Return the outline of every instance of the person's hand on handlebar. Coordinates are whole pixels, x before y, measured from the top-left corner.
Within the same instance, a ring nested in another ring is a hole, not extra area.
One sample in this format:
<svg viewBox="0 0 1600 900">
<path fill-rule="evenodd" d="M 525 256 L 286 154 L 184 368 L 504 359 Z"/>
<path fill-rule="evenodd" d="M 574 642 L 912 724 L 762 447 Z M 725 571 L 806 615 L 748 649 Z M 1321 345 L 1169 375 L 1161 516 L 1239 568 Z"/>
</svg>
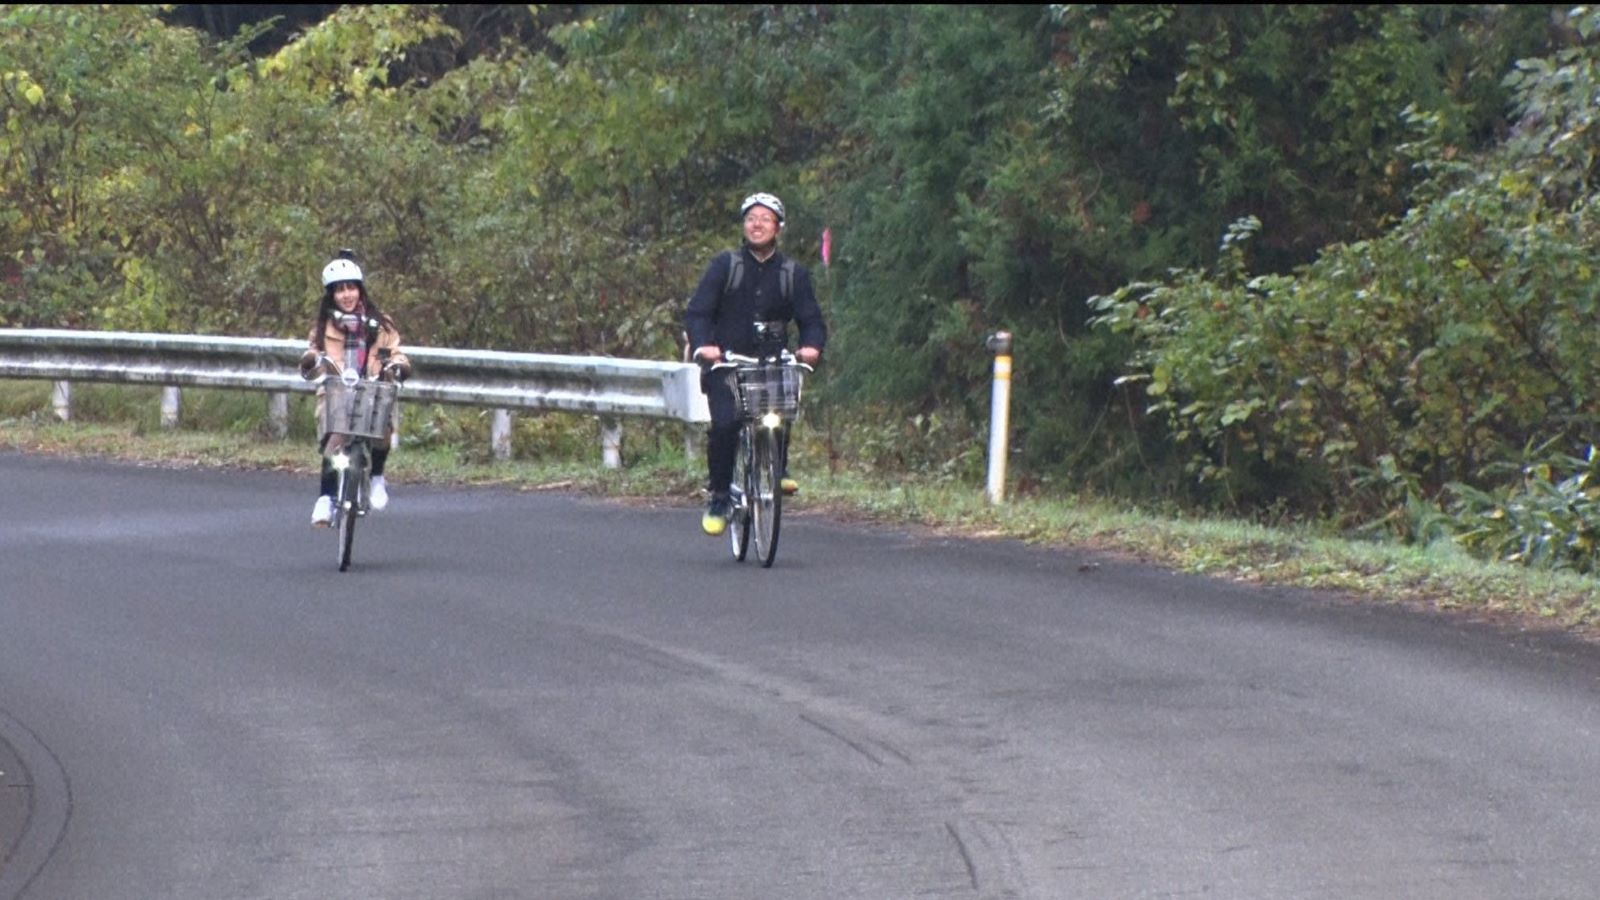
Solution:
<svg viewBox="0 0 1600 900">
<path fill-rule="evenodd" d="M 315 349 L 308 349 L 301 357 L 299 363 L 299 371 L 302 378 L 306 380 L 314 380 L 320 373 L 326 358 Z"/>
<path fill-rule="evenodd" d="M 382 370 L 382 375 L 385 379 L 400 383 L 406 381 L 411 375 L 411 369 L 409 365 L 396 362 L 392 362 L 384 366 Z"/>
<path fill-rule="evenodd" d="M 809 366 L 814 366 L 820 359 L 821 351 L 815 347 L 803 346 L 797 350 L 796 356 L 799 361 Z"/>
<path fill-rule="evenodd" d="M 694 350 L 692 358 L 705 364 L 713 364 L 722 360 L 722 352 L 720 347 L 716 345 L 705 345 Z"/>
</svg>

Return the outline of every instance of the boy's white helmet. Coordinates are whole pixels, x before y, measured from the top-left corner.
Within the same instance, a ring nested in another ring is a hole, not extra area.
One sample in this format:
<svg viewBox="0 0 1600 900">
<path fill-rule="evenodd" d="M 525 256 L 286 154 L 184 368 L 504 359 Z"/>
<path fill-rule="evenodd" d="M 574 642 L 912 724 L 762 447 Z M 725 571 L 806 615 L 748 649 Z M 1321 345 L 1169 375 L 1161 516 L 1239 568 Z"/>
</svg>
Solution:
<svg viewBox="0 0 1600 900">
<path fill-rule="evenodd" d="M 340 258 L 329 262 L 322 271 L 322 283 L 324 287 L 343 282 L 364 282 L 363 274 L 359 266 L 352 260 Z"/>
<path fill-rule="evenodd" d="M 740 213 L 741 217 L 748 213 L 750 208 L 758 205 L 770 209 L 776 216 L 780 225 L 784 224 L 785 216 L 784 206 L 779 198 L 769 193 L 760 192 L 748 196 L 741 205 Z"/>
</svg>

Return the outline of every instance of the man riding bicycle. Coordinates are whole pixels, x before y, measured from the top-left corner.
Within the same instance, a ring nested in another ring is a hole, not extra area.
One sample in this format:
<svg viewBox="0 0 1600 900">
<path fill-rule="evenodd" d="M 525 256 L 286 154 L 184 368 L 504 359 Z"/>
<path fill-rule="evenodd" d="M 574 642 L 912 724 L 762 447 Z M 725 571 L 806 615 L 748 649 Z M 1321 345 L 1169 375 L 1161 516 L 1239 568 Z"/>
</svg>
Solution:
<svg viewBox="0 0 1600 900">
<path fill-rule="evenodd" d="M 784 205 L 775 195 L 756 192 L 742 202 L 744 244 L 737 250 L 718 254 L 709 265 L 687 307 L 684 321 L 693 358 L 706 368 L 722 359 L 724 351 L 752 355 L 768 349 L 758 346 L 757 323 L 797 323 L 799 332 L 798 361 L 815 366 L 826 343 L 826 329 L 808 272 L 778 251 L 777 243 L 785 221 Z M 722 535 L 731 509 L 729 492 L 741 421 L 731 389 L 724 380 L 703 372 L 700 386 L 707 397 L 712 421 L 708 434 L 707 462 L 710 500 L 701 522 L 705 534 Z M 798 486 L 785 472 L 781 485 L 785 493 L 794 493 Z"/>
</svg>

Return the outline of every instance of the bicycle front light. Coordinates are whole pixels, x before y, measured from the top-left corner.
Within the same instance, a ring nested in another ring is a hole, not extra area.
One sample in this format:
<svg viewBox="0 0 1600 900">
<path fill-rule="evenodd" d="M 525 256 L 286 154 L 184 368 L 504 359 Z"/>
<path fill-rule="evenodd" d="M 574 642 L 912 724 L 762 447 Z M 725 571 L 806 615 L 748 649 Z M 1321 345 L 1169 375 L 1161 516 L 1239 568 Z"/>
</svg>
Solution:
<svg viewBox="0 0 1600 900">
<path fill-rule="evenodd" d="M 761 426 L 770 430 L 778 428 L 782 423 L 782 416 L 774 412 L 765 413 L 761 418 Z"/>
<path fill-rule="evenodd" d="M 333 468 L 338 471 L 342 471 L 349 468 L 350 462 L 349 456 L 343 452 L 337 452 L 331 456 L 330 461 Z"/>
</svg>

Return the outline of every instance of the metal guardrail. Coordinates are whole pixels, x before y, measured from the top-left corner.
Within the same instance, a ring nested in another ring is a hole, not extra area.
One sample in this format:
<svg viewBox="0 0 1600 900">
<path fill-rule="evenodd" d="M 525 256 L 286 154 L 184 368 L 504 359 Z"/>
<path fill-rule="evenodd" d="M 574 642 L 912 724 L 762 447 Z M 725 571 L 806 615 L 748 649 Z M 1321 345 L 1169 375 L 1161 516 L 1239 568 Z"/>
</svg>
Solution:
<svg viewBox="0 0 1600 900">
<path fill-rule="evenodd" d="M 605 418 L 636 416 L 700 423 L 709 422 L 708 406 L 699 386 L 699 367 L 688 363 L 420 347 L 405 348 L 416 375 L 405 384 L 404 403 L 427 402 L 487 407 L 499 410 L 556 410 L 597 414 Z M 0 329 L 0 377 L 64 382 L 91 381 L 149 384 L 170 387 L 195 386 L 282 393 L 314 391 L 316 386 L 300 378 L 297 367 L 304 341 L 125 332 L 101 332 L 49 329 Z"/>
<path fill-rule="evenodd" d="M 406 400 L 516 409 L 542 409 L 708 422 L 710 416 L 699 387 L 699 370 L 694 364 L 530 353 L 407 347 L 417 377 L 406 382 Z M 144 333 L 32 329 L 0 329 L 0 377 L 76 381 L 103 381 L 267 391 L 308 392 L 316 388 L 298 376 L 297 363 L 306 345 L 302 341 Z"/>
</svg>

